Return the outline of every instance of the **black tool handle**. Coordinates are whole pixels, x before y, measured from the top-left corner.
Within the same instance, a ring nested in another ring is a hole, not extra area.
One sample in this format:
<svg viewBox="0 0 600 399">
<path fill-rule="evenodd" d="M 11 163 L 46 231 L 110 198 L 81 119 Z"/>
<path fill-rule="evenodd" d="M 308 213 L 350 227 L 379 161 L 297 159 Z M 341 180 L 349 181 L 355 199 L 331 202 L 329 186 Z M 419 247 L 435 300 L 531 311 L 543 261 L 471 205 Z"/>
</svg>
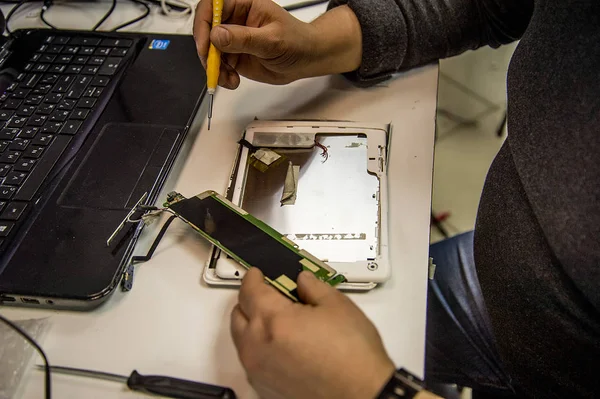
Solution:
<svg viewBox="0 0 600 399">
<path fill-rule="evenodd" d="M 233 390 L 229 388 L 169 377 L 152 375 L 146 376 L 139 374 L 135 369 L 127 380 L 128 387 L 133 390 L 172 398 L 183 399 L 212 399 L 216 398 L 223 399 L 237 399 Z"/>
</svg>

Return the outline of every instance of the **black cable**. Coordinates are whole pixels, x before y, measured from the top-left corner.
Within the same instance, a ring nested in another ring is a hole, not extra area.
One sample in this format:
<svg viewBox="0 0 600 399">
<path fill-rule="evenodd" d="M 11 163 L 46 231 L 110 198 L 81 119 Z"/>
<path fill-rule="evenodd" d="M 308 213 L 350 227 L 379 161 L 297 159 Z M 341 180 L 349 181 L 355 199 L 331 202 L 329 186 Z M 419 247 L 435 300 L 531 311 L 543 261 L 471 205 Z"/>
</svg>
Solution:
<svg viewBox="0 0 600 399">
<path fill-rule="evenodd" d="M 144 2 L 140 0 L 130 0 L 133 2 L 141 5 L 145 7 L 145 12 L 140 16 L 127 22 L 120 25 L 110 30 L 111 32 L 115 32 L 121 29 L 134 24 L 144 19 L 149 15 L 150 11 L 150 7 Z"/>
<path fill-rule="evenodd" d="M 8 34 L 14 33 L 10 30 L 9 25 L 10 20 L 19 8 L 25 4 L 27 0 L 20 0 L 15 6 L 11 8 L 6 17 L 5 22 L 6 30 Z"/>
<path fill-rule="evenodd" d="M 45 17 L 45 12 L 51 7 L 52 3 L 50 2 L 44 2 L 44 6 L 43 4 L 40 14 L 40 17 L 43 23 L 47 26 L 52 29 L 57 30 L 58 28 L 49 22 Z"/>
<path fill-rule="evenodd" d="M 289 12 L 295 10 L 309 7 L 325 3 L 326 3 L 330 0 L 310 0 L 306 1 L 292 4 L 284 7 L 283 8 Z"/>
<path fill-rule="evenodd" d="M 35 348 L 44 360 L 45 370 L 45 399 L 51 399 L 51 373 L 50 364 L 45 353 L 42 348 L 38 345 L 36 341 L 23 330 L 15 324 L 4 317 L 0 314 L 0 321 L 2 321 L 11 328 L 19 334 Z"/>
<path fill-rule="evenodd" d="M 142 256 L 134 256 L 131 261 L 132 263 L 145 262 L 151 259 L 156 249 L 163 237 L 167 230 L 169 226 L 177 216 L 172 214 L 166 221 L 161 228 L 149 250 L 146 255 Z"/>
<path fill-rule="evenodd" d="M 112 0 L 112 3 L 110 8 L 100 20 L 96 23 L 92 29 L 92 31 L 96 31 L 110 16 L 113 12 L 116 7 L 117 1 L 118 0 Z"/>
</svg>

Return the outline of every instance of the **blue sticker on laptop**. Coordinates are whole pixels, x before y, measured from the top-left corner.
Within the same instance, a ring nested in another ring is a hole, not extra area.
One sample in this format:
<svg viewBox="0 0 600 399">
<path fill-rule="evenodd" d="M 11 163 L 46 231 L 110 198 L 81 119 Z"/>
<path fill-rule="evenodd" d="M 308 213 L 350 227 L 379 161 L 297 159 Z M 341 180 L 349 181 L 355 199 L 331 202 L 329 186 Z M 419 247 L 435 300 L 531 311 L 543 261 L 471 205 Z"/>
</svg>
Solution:
<svg viewBox="0 0 600 399">
<path fill-rule="evenodd" d="M 149 49 L 154 50 L 166 50 L 170 44 L 170 40 L 167 40 L 153 39 L 149 46 Z"/>
</svg>

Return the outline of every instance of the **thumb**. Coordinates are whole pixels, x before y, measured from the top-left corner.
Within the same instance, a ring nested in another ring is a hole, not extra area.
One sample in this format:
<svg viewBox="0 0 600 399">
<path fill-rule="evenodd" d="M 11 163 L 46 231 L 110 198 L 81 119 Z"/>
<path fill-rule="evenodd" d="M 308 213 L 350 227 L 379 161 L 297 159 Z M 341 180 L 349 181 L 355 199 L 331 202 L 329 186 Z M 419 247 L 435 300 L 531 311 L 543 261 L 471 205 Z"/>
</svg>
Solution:
<svg viewBox="0 0 600 399">
<path fill-rule="evenodd" d="M 255 28 L 238 25 L 219 25 L 210 32 L 210 41 L 221 51 L 227 53 L 243 53 L 253 55 L 262 58 L 274 58 L 280 55 L 277 50 L 277 45 L 273 35 L 269 35 L 266 31 L 266 28 Z"/>
<path fill-rule="evenodd" d="M 321 305 L 327 302 L 340 293 L 334 288 L 318 279 L 312 273 L 307 271 L 302 271 L 298 277 L 297 282 L 298 286 L 297 288 L 300 299 L 305 303 L 311 305 Z"/>
</svg>

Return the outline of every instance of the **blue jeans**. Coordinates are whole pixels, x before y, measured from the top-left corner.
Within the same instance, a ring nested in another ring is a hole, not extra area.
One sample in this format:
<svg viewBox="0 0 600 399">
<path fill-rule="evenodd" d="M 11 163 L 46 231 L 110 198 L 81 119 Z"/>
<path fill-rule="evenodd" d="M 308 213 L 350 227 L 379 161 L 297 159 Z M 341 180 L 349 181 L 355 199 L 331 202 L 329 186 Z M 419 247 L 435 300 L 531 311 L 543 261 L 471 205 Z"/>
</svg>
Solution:
<svg viewBox="0 0 600 399">
<path fill-rule="evenodd" d="M 516 397 L 510 377 L 505 371 L 496 348 L 493 332 L 482 294 L 475 268 L 473 253 L 473 232 L 468 232 L 432 245 L 430 249 L 430 255 L 436 265 L 434 279 L 430 281 L 428 289 L 425 374 L 427 384 L 456 384 L 503 397 Z"/>
</svg>

